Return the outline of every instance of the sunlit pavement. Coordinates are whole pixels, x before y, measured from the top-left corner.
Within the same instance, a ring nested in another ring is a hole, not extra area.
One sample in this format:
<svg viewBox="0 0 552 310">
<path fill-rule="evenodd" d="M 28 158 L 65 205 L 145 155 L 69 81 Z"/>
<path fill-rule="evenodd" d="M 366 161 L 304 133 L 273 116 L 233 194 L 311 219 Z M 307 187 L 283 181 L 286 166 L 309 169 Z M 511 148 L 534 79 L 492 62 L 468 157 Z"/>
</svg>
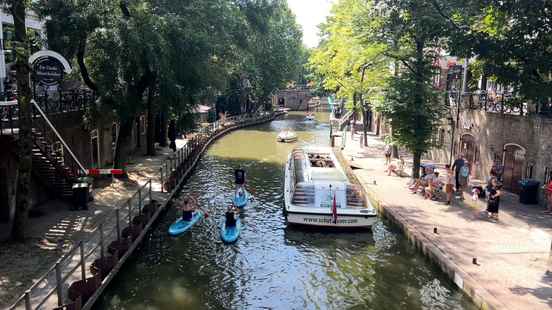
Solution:
<svg viewBox="0 0 552 310">
<path fill-rule="evenodd" d="M 411 194 L 407 187 L 408 177 L 387 176 L 384 170 L 384 143 L 378 138 L 370 135 L 368 140 L 369 148 L 361 149 L 358 135 L 352 141 L 349 134 L 346 147 L 343 151 L 344 157 L 358 168 L 354 172 L 368 192 L 381 204 L 385 211 L 401 223 L 417 240 L 443 254 L 437 258 L 439 264 L 452 269 L 456 269 L 458 275 L 468 275 L 454 280 L 458 284 L 463 285 L 465 291 L 474 290 L 475 294 L 491 308 L 504 309 L 550 309 L 552 305 L 552 273 L 548 274 L 552 229 L 552 216 L 541 214 L 542 206 L 527 206 L 519 204 L 515 195 L 506 195 L 501 204 L 499 223 L 492 222 L 487 219 L 484 201 L 473 201 L 466 193 L 464 201 L 456 200 L 451 207 L 440 202 L 426 200 L 419 194 Z M 405 170 L 408 174 L 411 170 L 408 164 Z M 475 257 L 478 264 L 472 263 Z M 476 299 L 477 305 L 482 303 Z"/>
</svg>

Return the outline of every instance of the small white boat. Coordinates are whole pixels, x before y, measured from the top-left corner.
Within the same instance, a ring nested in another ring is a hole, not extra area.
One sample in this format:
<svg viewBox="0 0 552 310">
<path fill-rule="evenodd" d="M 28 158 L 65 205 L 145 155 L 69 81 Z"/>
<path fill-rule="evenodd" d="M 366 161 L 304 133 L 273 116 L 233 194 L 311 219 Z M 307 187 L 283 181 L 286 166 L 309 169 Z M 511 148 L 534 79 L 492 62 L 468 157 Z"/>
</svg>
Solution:
<svg viewBox="0 0 552 310">
<path fill-rule="evenodd" d="M 280 142 L 288 143 L 290 142 L 294 142 L 298 140 L 297 134 L 291 130 L 287 129 L 280 132 L 277 137 L 277 141 Z"/>
<path fill-rule="evenodd" d="M 294 149 L 289 155 L 285 170 L 285 190 L 284 197 L 286 218 L 289 224 L 341 228 L 369 228 L 377 221 L 377 213 L 375 209 L 362 193 L 357 186 L 351 184 L 331 148 L 327 147 L 312 147 L 304 149 Z"/>
<path fill-rule="evenodd" d="M 312 122 L 316 120 L 314 114 L 308 114 L 307 116 L 306 114 L 305 121 L 308 122 Z"/>
</svg>

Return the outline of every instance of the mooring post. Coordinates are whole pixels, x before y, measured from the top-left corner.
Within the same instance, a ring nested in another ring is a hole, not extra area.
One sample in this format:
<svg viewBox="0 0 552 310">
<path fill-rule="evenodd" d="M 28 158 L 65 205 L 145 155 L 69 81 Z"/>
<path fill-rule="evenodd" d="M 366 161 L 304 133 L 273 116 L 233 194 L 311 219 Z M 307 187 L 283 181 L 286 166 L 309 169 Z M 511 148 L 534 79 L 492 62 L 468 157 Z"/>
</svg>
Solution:
<svg viewBox="0 0 552 310">
<path fill-rule="evenodd" d="M 60 308 L 63 304 L 63 289 L 62 276 L 61 267 L 59 262 L 58 261 L 55 265 L 56 283 L 56 291 L 58 299 L 58 306 L 60 306 Z"/>
<path fill-rule="evenodd" d="M 84 245 L 83 241 L 80 241 L 79 244 L 80 254 L 81 272 L 82 281 L 85 282 L 86 280 L 86 267 L 84 249 Z"/>
<path fill-rule="evenodd" d="M 26 290 L 25 293 L 25 310 L 32 310 L 32 308 L 30 296 L 30 290 Z"/>
</svg>

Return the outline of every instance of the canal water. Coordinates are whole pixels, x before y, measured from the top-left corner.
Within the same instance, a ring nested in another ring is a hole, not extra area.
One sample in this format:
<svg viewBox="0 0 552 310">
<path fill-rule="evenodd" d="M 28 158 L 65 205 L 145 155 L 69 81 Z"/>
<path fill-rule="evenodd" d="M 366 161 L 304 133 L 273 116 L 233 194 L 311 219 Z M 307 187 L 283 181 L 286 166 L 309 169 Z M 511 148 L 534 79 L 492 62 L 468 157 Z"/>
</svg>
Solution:
<svg viewBox="0 0 552 310">
<path fill-rule="evenodd" d="M 143 246 L 125 265 L 96 306 L 97 309 L 358 309 L 475 309 L 469 300 L 438 269 L 415 250 L 396 229 L 383 221 L 378 222 L 371 232 L 343 233 L 327 233 L 287 227 L 283 213 L 283 181 L 286 156 L 295 145 L 329 144 L 328 113 L 317 113 L 317 123 L 310 124 L 303 121 L 304 114 L 294 113 L 270 123 L 237 131 L 222 138 L 212 145 L 181 193 L 198 195 L 201 206 L 208 211 L 209 217 L 195 226 L 191 232 L 177 238 L 167 236 L 167 228 L 179 215 L 173 210 L 169 210 Z M 233 193 L 233 170 L 239 167 L 244 168 L 248 175 L 248 185 L 254 197 L 241 216 L 244 228 L 238 242 L 233 245 L 221 244 L 218 227 Z M 300 141 L 295 144 L 275 143 L 277 133 L 284 128 L 293 128 L 298 134 Z"/>
</svg>

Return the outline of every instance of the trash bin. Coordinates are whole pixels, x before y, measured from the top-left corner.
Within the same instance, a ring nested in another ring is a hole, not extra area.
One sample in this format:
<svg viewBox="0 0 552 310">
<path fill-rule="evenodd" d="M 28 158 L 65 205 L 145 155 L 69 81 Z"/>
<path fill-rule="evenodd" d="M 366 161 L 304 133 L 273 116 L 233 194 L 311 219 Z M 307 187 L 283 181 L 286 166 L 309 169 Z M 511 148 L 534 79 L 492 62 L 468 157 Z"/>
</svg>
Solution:
<svg viewBox="0 0 552 310">
<path fill-rule="evenodd" d="M 80 209 L 87 210 L 87 204 L 89 200 L 89 184 L 87 183 L 81 182 L 83 183 L 74 183 L 72 187 L 73 199 L 73 208 L 76 210 Z"/>
<path fill-rule="evenodd" d="M 519 196 L 520 198 L 519 199 L 520 203 L 527 204 L 538 204 L 538 194 L 540 182 L 535 180 L 529 179 L 524 179 L 519 181 L 521 187 L 521 191 Z"/>
</svg>

